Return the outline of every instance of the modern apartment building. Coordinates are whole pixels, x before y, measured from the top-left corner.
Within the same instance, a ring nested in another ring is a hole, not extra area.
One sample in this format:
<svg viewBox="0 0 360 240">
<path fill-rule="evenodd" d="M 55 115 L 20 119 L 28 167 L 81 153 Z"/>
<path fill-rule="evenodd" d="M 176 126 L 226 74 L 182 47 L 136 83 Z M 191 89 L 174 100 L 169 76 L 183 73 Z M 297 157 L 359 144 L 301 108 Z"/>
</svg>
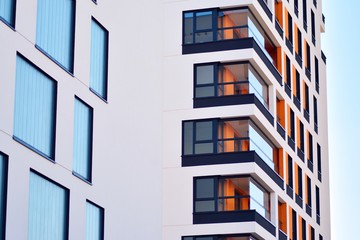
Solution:
<svg viewBox="0 0 360 240">
<path fill-rule="evenodd" d="M 99 0 L 0 0 L 0 239 L 58 240 L 69 239 L 239 240 L 246 239 L 269 240 L 276 239 L 307 240 L 330 239 L 330 231 L 326 83 L 326 59 L 321 50 L 321 32 L 326 31 L 321 1 L 231 0 L 220 1 L 176 0 L 143 0 L 122 2 Z"/>
</svg>

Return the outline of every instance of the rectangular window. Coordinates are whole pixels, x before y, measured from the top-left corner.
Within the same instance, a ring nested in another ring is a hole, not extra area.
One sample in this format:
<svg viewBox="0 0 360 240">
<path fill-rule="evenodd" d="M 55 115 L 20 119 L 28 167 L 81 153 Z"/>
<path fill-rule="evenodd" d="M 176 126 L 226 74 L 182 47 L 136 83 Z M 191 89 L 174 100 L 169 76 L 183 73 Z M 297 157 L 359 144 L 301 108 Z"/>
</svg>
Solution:
<svg viewBox="0 0 360 240">
<path fill-rule="evenodd" d="M 300 29 L 296 27 L 297 31 L 297 40 L 296 49 L 296 53 L 300 58 L 301 60 L 302 56 L 302 34 Z"/>
<path fill-rule="evenodd" d="M 306 204 L 311 207 L 312 205 L 312 198 L 311 189 L 312 191 L 311 184 L 311 180 L 307 175 L 306 177 L 306 185 L 307 185 L 306 189 L 307 191 Z"/>
<path fill-rule="evenodd" d="M 291 234 L 292 238 L 290 239 L 294 240 L 297 240 L 298 239 L 297 236 L 297 214 L 295 210 L 293 209 L 291 209 L 291 212 L 292 226 Z"/>
<path fill-rule="evenodd" d="M 293 23 L 292 18 L 289 12 L 288 11 L 287 17 L 288 21 L 288 25 L 287 28 L 288 26 L 287 33 L 288 33 L 287 36 L 286 35 L 288 41 L 292 44 L 293 42 L 293 25 L 292 27 Z"/>
<path fill-rule="evenodd" d="M 302 171 L 301 167 L 296 164 L 295 165 L 296 181 L 295 185 L 296 183 L 296 194 L 300 197 L 302 198 L 303 196 L 303 185 L 302 180 L 303 182 L 302 177 Z"/>
<path fill-rule="evenodd" d="M 87 200 L 86 205 L 86 240 L 103 240 L 104 238 L 104 209 L 93 203 Z"/>
<path fill-rule="evenodd" d="M 321 147 L 318 143 L 317 145 L 317 164 L 318 174 L 318 178 L 321 182 L 321 171 L 322 173 L 321 168 L 322 168 L 321 165 L 322 165 L 321 158 Z"/>
<path fill-rule="evenodd" d="M 305 97 L 304 106 L 305 104 L 304 109 L 307 113 L 308 115 L 310 110 L 309 107 L 310 109 L 309 98 L 309 88 L 307 84 L 306 84 L 304 80 L 304 99 Z"/>
<path fill-rule="evenodd" d="M 303 153 L 305 151 L 305 147 L 303 146 L 305 146 L 304 135 L 304 126 L 302 122 L 301 121 L 300 119 L 299 122 L 299 143 L 300 149 Z"/>
<path fill-rule="evenodd" d="M 311 11 L 311 23 L 312 41 L 315 46 L 316 42 L 316 30 L 315 25 L 316 27 L 315 20 L 315 15 L 313 11 Z"/>
<path fill-rule="evenodd" d="M 234 176 L 230 177 L 206 177 L 194 178 L 194 187 L 195 191 L 194 202 L 194 213 L 207 212 L 227 212 L 232 211 L 255 210 L 266 219 L 270 220 L 270 193 L 268 192 L 250 177 Z"/>
<path fill-rule="evenodd" d="M 303 25 L 306 32 L 307 30 L 307 0 L 303 0 Z"/>
<path fill-rule="evenodd" d="M 0 20 L 2 20 L 7 24 L 14 28 L 15 26 L 15 15 L 16 1 L 14 0 L 0 0 Z"/>
<path fill-rule="evenodd" d="M 301 86 L 300 81 L 301 83 L 300 79 L 300 75 L 299 73 L 295 68 L 295 90 L 294 88 L 295 92 L 295 96 L 300 103 L 301 99 L 301 89 L 300 84 Z"/>
<path fill-rule="evenodd" d="M 88 181 L 91 182 L 91 176 L 92 154 L 92 141 L 93 119 L 93 109 L 77 97 L 75 98 L 74 115 L 74 127 L 73 150 L 73 170 L 75 174 Z"/>
<path fill-rule="evenodd" d="M 319 64 L 318 59 L 315 55 L 315 84 L 316 90 L 319 94 Z"/>
<path fill-rule="evenodd" d="M 14 125 L 14 138 L 18 141 L 29 147 L 47 158 L 54 160 L 55 150 L 55 130 L 57 83 L 52 79 L 29 62 L 24 58 L 18 55 L 16 62 L 16 73 L 15 96 Z"/>
<path fill-rule="evenodd" d="M 311 70 L 311 57 L 310 48 L 309 44 L 305 41 L 306 51 L 305 68 L 310 74 Z"/>
<path fill-rule="evenodd" d="M 68 239 L 69 194 L 69 190 L 48 179 L 32 171 L 30 173 L 28 220 L 28 240 L 50 239 L 53 240 L 64 240 Z"/>
<path fill-rule="evenodd" d="M 310 132 L 306 132 L 308 133 L 308 160 L 311 164 L 312 166 L 313 160 L 313 138 L 311 133 Z"/>
<path fill-rule="evenodd" d="M 289 118 L 290 122 L 289 120 L 290 128 L 290 135 L 289 135 L 292 140 L 295 141 L 295 116 L 293 111 L 290 107 L 290 120 Z"/>
<path fill-rule="evenodd" d="M 194 98 L 230 96 L 254 94 L 262 103 L 268 109 L 268 86 L 248 61 L 243 63 L 228 63 L 224 64 L 220 63 L 200 64 L 194 66 L 195 87 Z"/>
<path fill-rule="evenodd" d="M 281 231 L 285 233 L 287 233 L 287 222 L 286 207 L 286 203 L 278 202 L 278 226 Z"/>
<path fill-rule="evenodd" d="M 278 151 L 272 143 L 258 128 L 250 119 L 242 119 L 240 120 L 236 119 L 227 121 L 219 119 L 214 119 L 210 120 L 183 121 L 183 155 L 210 154 L 218 154 L 234 152 L 242 152 L 255 151 L 257 154 L 270 168 L 275 169 L 274 163 L 275 153 Z"/>
<path fill-rule="evenodd" d="M 294 0 L 294 12 L 297 17 L 299 12 L 298 7 L 298 0 Z"/>
<path fill-rule="evenodd" d="M 317 223 L 320 224 L 320 190 L 318 186 L 316 186 L 316 207 Z"/>
<path fill-rule="evenodd" d="M 38 0 L 36 36 L 36 46 L 58 64 L 71 73 L 73 73 L 74 43 L 75 9 L 75 1 L 71 0 Z"/>
<path fill-rule="evenodd" d="M 313 103 L 314 119 L 314 128 L 316 133 L 318 133 L 318 106 L 317 99 L 314 95 L 313 99 Z"/>
<path fill-rule="evenodd" d="M 287 153 L 287 159 L 288 163 L 287 165 L 288 169 L 287 170 L 288 174 L 287 183 L 289 187 L 293 188 L 293 161 L 291 157 Z"/>
<path fill-rule="evenodd" d="M 6 212 L 7 192 L 7 187 L 8 167 L 8 157 L 0 152 L 0 239 L 5 239 L 5 235 L 6 227 L 5 229 L 6 223 Z"/>
<path fill-rule="evenodd" d="M 309 233 L 310 237 L 309 235 L 309 240 L 315 240 L 315 231 L 313 227 L 309 225 Z"/>
<path fill-rule="evenodd" d="M 285 77 L 285 89 L 287 93 L 289 96 L 290 97 L 292 96 L 288 94 L 291 94 L 291 84 L 292 86 L 291 80 L 292 82 L 291 77 L 291 63 L 289 58 L 286 54 L 285 67 L 285 72 L 286 70 Z"/>
<path fill-rule="evenodd" d="M 96 94 L 103 99 L 107 101 L 108 69 L 108 31 L 93 18 L 91 21 L 91 47 L 90 54 L 91 52 L 90 59 L 90 89 Z"/>
</svg>

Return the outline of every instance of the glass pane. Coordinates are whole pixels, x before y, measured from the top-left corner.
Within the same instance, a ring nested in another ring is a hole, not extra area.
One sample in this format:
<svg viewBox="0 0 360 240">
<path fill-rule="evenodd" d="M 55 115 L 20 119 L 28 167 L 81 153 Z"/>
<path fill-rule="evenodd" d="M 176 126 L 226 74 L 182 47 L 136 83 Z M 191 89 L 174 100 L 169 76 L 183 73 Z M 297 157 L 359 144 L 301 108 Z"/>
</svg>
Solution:
<svg viewBox="0 0 360 240">
<path fill-rule="evenodd" d="M 268 90 L 267 86 L 257 73 L 255 71 L 251 66 L 249 69 L 248 75 L 250 84 L 250 92 L 254 94 L 262 103 L 267 109 L 268 107 L 267 100 L 268 96 L 267 95 Z"/>
<path fill-rule="evenodd" d="M 273 149 L 265 139 L 256 131 L 252 125 L 250 125 L 249 128 L 249 136 L 251 141 L 250 145 L 250 149 L 251 151 L 255 151 L 262 159 L 264 161 L 273 169 L 274 169 L 273 156 Z"/>
<path fill-rule="evenodd" d="M 86 202 L 86 240 L 102 240 L 103 238 L 103 209 L 100 208 L 89 202 Z"/>
<path fill-rule="evenodd" d="M 197 85 L 204 84 L 213 84 L 214 82 L 214 65 L 205 65 L 203 66 L 197 66 L 196 69 L 196 83 Z"/>
<path fill-rule="evenodd" d="M 197 32 L 195 35 L 195 42 L 197 43 L 208 42 L 212 42 L 213 40 L 213 33 L 212 31 L 209 31 L 205 32 Z"/>
<path fill-rule="evenodd" d="M 5 239 L 5 225 L 6 221 L 5 217 L 6 209 L 6 200 L 7 194 L 6 190 L 7 184 L 7 158 L 0 153 L 0 239 Z"/>
<path fill-rule="evenodd" d="M 209 153 L 213 153 L 213 143 L 197 143 L 199 144 L 195 144 L 195 154 L 202 154 Z"/>
<path fill-rule="evenodd" d="M 189 154 L 193 154 L 193 122 L 185 122 L 184 125 L 184 140 L 183 138 L 184 153 L 182 154 L 186 155 Z"/>
<path fill-rule="evenodd" d="M 211 140 L 212 140 L 212 125 L 213 127 L 212 121 L 204 121 L 200 122 L 196 122 L 196 141 Z"/>
<path fill-rule="evenodd" d="M 15 11 L 14 12 L 15 6 L 15 0 L 0 0 L 0 17 L 6 21 L 9 24 L 14 27 Z"/>
<path fill-rule="evenodd" d="M 197 12 L 196 15 L 196 29 L 197 31 L 202 30 L 212 29 L 212 11 L 208 11 L 204 12 Z"/>
<path fill-rule="evenodd" d="M 195 97 L 199 98 L 200 97 L 211 97 L 215 96 L 214 87 L 215 86 L 211 86 L 207 87 L 196 87 L 195 93 Z"/>
<path fill-rule="evenodd" d="M 51 79 L 21 57 L 17 55 L 16 70 L 15 97 L 14 126 L 14 136 L 25 142 L 27 144 L 52 159 L 54 158 L 55 132 L 56 93 L 56 83 Z"/>
<path fill-rule="evenodd" d="M 215 211 L 215 201 L 213 200 L 210 200 L 206 201 L 196 201 L 195 204 L 195 212 L 202 212 Z"/>
<path fill-rule="evenodd" d="M 67 190 L 30 171 L 29 201 L 28 214 L 28 240 L 43 240 L 47 239 L 56 240 L 64 240 L 68 238 L 67 234 L 68 214 L 68 194 Z"/>
<path fill-rule="evenodd" d="M 66 69 L 71 72 L 73 71 L 74 34 L 74 1 L 70 0 L 38 0 L 36 35 L 36 44 L 49 55 Z"/>
<path fill-rule="evenodd" d="M 195 185 L 196 191 L 196 199 L 203 198 L 214 198 L 214 178 L 203 178 L 199 179 L 196 179 Z"/>
<path fill-rule="evenodd" d="M 92 120 L 93 110 L 89 106 L 85 104 L 81 101 L 75 97 L 74 122 L 74 126 L 73 149 L 73 171 L 83 176 L 86 180 L 91 181 L 91 167 L 90 169 L 92 158 Z"/>
<path fill-rule="evenodd" d="M 103 98 L 107 100 L 107 73 L 108 41 L 108 33 L 106 29 L 105 29 L 99 24 L 94 20 L 92 20 L 91 25 L 91 41 L 90 72 L 90 87 Z"/>
<path fill-rule="evenodd" d="M 193 43 L 193 13 L 185 13 L 184 16 L 184 42 L 185 44 L 189 44 Z"/>
</svg>

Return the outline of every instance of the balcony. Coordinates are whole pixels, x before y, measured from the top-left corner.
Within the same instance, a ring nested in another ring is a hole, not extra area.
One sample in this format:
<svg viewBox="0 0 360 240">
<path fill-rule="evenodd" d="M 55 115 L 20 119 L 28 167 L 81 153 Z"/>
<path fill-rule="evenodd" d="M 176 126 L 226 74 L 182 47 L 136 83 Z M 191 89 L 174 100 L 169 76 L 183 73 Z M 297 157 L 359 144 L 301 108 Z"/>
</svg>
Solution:
<svg viewBox="0 0 360 240">
<path fill-rule="evenodd" d="M 272 73 L 279 83 L 282 84 L 282 78 L 277 67 L 281 65 L 278 61 L 277 52 L 277 48 L 262 28 L 251 12 L 248 8 L 235 8 L 237 9 L 225 10 L 214 9 L 183 12 L 183 19 L 184 26 L 183 35 L 183 45 L 182 50 L 183 54 L 201 53 L 219 51 L 246 49 L 254 49 L 259 56 Z"/>
<path fill-rule="evenodd" d="M 248 104 L 255 104 L 272 125 L 274 124 L 274 118 L 268 109 L 268 86 L 249 62 L 242 62 L 238 63 L 227 63 L 225 64 L 219 63 L 199 64 L 194 66 L 194 108 L 210 107 L 231 105 Z"/>
<path fill-rule="evenodd" d="M 239 119 L 229 120 L 214 119 L 208 120 L 187 121 L 183 122 L 183 144 L 182 165 L 183 167 L 207 165 L 222 164 L 244 163 L 253 162 L 257 164 L 279 187 L 283 189 L 283 180 L 275 170 L 280 168 L 274 164 L 277 162 L 277 154 L 278 150 L 256 126 L 248 119 Z"/>
<path fill-rule="evenodd" d="M 194 178 L 194 196 L 193 223 L 196 224 L 222 223 L 239 222 L 256 222 L 273 235 L 275 236 L 276 232 L 276 228 L 270 221 L 270 193 L 266 191 L 263 187 L 252 178 L 247 176 L 207 176 L 205 177 L 198 177 Z"/>
</svg>

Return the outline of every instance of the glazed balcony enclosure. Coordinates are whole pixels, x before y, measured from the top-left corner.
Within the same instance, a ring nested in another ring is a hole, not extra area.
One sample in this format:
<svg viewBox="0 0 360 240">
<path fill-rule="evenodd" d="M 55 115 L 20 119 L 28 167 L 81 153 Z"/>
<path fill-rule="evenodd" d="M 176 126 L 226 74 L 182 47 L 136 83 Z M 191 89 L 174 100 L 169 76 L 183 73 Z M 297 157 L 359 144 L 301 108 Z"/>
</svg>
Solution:
<svg viewBox="0 0 360 240">
<path fill-rule="evenodd" d="M 252 48 L 255 50 L 279 82 L 281 82 L 281 76 L 278 71 L 281 64 L 278 57 L 278 49 L 265 32 L 254 16 L 250 9 L 246 7 L 223 10 L 221 9 L 213 9 L 190 11 L 183 12 L 183 54 L 197 53 Z"/>
<path fill-rule="evenodd" d="M 240 119 L 211 119 L 191 121 L 183 121 L 183 136 L 182 167 L 191 166 L 239 163 L 254 162 L 259 166 L 283 189 L 283 179 L 275 172 L 279 169 L 278 162 L 279 150 L 272 143 L 258 128 L 250 119 L 246 118 Z"/>
<path fill-rule="evenodd" d="M 269 111 L 268 98 L 268 85 L 248 61 L 244 62 L 221 63 L 217 62 L 213 63 L 196 64 L 194 67 L 194 108 L 234 105 L 243 104 L 255 104 L 272 125 L 274 121 L 274 118 Z"/>
<path fill-rule="evenodd" d="M 233 222 L 256 222 L 273 234 L 275 231 L 275 227 L 271 224 L 270 213 L 270 193 L 266 190 L 252 178 L 248 176 L 212 176 L 210 177 L 200 177 L 194 178 L 194 189 L 193 220 L 194 224 Z"/>
</svg>

